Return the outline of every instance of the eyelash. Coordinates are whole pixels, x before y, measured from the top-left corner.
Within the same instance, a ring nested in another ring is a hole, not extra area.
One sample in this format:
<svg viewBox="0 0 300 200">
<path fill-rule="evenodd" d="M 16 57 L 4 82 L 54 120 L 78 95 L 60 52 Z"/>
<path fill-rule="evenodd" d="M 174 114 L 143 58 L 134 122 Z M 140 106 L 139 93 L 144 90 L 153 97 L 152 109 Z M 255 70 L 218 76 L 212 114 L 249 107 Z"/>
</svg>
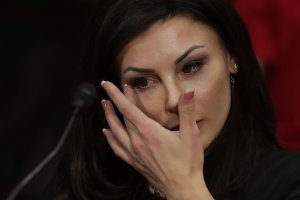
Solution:
<svg viewBox="0 0 300 200">
<path fill-rule="evenodd" d="M 203 65 L 203 61 L 202 63 L 200 60 L 197 60 L 193 61 L 182 66 L 181 70 L 181 74 L 192 74 L 197 72 L 202 69 Z M 190 71 L 189 72 L 185 72 L 186 69 L 190 69 Z"/>
<path fill-rule="evenodd" d="M 130 84 L 133 88 L 140 89 L 145 89 L 150 86 L 147 85 L 149 85 L 149 81 L 153 82 L 156 81 L 152 79 L 154 78 L 146 77 L 147 76 L 143 77 L 136 78 L 129 83 L 129 86 Z M 146 84 L 146 86 L 142 86 L 141 84 L 146 83 L 142 81 L 146 81 L 147 86 Z M 144 83 L 141 83 L 142 82 Z"/>
<path fill-rule="evenodd" d="M 190 62 L 182 66 L 180 70 L 180 74 L 183 75 L 190 75 L 196 73 L 200 70 L 201 70 L 203 66 L 203 62 L 199 60 L 195 60 L 195 61 Z M 128 84 L 132 86 L 133 88 L 142 90 L 147 88 L 151 86 L 148 85 L 154 82 L 156 81 L 154 79 L 150 77 L 145 76 L 143 77 L 139 77 L 134 79 L 128 83 Z M 185 72 L 186 69 L 190 69 L 190 71 L 189 72 Z M 151 83 L 149 83 L 150 81 Z"/>
</svg>

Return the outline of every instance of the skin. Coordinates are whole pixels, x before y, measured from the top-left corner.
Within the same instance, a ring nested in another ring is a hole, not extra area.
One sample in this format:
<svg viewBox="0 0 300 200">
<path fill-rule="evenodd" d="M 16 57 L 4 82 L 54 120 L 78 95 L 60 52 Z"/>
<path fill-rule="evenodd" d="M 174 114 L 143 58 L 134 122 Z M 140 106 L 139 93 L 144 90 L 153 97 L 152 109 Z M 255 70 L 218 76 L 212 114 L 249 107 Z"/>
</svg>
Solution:
<svg viewBox="0 0 300 200">
<path fill-rule="evenodd" d="M 124 85 L 123 93 L 111 83 L 107 81 L 101 84 L 108 94 L 112 101 L 103 100 L 102 104 L 110 129 L 104 129 L 104 134 L 115 154 L 143 174 L 150 184 L 154 185 L 170 200 L 213 199 L 206 186 L 203 174 L 204 150 L 217 136 L 224 125 L 230 109 L 230 74 L 235 72 L 234 61 L 224 49 L 220 43 L 216 33 L 208 26 L 183 16 L 177 16 L 165 21 L 160 21 L 151 26 L 148 30 L 130 42 L 123 50 L 120 55 L 120 68 L 121 80 Z M 122 126 L 113 109 L 112 102 L 124 116 L 126 126 Z"/>
</svg>

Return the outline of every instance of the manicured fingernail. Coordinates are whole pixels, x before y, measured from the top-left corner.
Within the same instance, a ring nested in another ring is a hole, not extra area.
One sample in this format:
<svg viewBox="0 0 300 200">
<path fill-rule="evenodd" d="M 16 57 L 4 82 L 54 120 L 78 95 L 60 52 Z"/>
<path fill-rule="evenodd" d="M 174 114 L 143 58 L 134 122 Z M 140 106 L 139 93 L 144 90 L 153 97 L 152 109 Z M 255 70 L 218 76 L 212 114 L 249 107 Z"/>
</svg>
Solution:
<svg viewBox="0 0 300 200">
<path fill-rule="evenodd" d="M 184 94 L 184 99 L 187 100 L 191 100 L 194 96 L 194 89 L 186 89 L 185 93 Z"/>
<path fill-rule="evenodd" d="M 103 107 L 104 108 L 105 108 L 107 104 L 106 105 L 106 100 L 104 98 L 101 102 L 101 104 Z"/>
<path fill-rule="evenodd" d="M 104 81 L 101 81 L 101 86 L 103 87 L 106 82 L 107 81 L 102 80 Z"/>
<path fill-rule="evenodd" d="M 128 87 L 127 83 L 126 85 L 125 83 L 122 87 L 123 89 L 124 94 L 127 90 L 128 88 Z"/>
<path fill-rule="evenodd" d="M 102 132 L 106 137 L 106 129 L 104 127 L 102 130 Z"/>
</svg>

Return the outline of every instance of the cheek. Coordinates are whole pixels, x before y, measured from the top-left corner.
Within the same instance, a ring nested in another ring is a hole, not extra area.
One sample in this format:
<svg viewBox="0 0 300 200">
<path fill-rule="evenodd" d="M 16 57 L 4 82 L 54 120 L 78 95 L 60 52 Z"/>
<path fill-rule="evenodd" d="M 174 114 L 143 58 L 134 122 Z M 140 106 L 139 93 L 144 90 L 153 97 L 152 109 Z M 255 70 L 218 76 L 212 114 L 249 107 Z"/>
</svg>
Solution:
<svg viewBox="0 0 300 200">
<path fill-rule="evenodd" d="M 218 120 L 219 117 L 225 124 L 226 117 L 227 117 L 230 105 L 230 85 L 228 80 L 225 76 L 224 79 L 219 81 L 215 83 L 214 87 L 215 88 L 210 90 L 210 94 L 207 96 L 210 96 L 209 107 L 211 107 L 212 108 L 214 112 L 211 114 L 217 115 L 215 116 Z"/>
<path fill-rule="evenodd" d="M 210 144 L 213 139 L 217 136 L 223 127 L 227 118 L 229 112 L 231 99 L 230 94 L 230 86 L 229 79 L 225 76 L 220 78 L 212 80 L 208 85 L 206 85 L 205 89 L 198 91 L 196 108 L 198 113 L 202 114 L 206 121 L 206 123 L 203 132 L 203 139 L 206 146 Z"/>
<path fill-rule="evenodd" d="M 223 113 L 226 114 L 226 112 L 230 106 L 230 87 L 229 83 L 225 78 L 224 80 L 216 82 L 209 91 L 208 94 L 207 94 L 209 107 L 213 109 L 218 111 L 216 114 L 222 115 Z"/>
<path fill-rule="evenodd" d="M 222 113 L 226 114 L 226 111 L 229 109 L 230 105 L 230 89 L 229 74 L 224 70 L 216 70 L 216 72 L 211 74 L 207 76 L 205 82 L 207 84 L 203 84 L 203 88 L 199 93 L 201 100 L 205 105 L 204 109 L 205 108 L 210 110 L 206 110 L 207 113 L 213 112 L 210 114 L 212 114 L 217 111 L 216 115 L 222 115 Z"/>
</svg>

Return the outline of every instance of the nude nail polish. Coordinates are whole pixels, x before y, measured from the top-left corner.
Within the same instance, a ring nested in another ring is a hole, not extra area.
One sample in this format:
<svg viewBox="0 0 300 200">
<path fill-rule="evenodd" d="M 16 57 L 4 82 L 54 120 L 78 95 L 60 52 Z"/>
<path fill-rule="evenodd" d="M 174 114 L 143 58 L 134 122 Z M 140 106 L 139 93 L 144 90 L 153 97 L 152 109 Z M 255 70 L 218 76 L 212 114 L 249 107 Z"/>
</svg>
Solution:
<svg viewBox="0 0 300 200">
<path fill-rule="evenodd" d="M 184 94 L 184 99 L 189 101 L 190 100 L 194 97 L 194 89 L 187 89 Z"/>
</svg>

